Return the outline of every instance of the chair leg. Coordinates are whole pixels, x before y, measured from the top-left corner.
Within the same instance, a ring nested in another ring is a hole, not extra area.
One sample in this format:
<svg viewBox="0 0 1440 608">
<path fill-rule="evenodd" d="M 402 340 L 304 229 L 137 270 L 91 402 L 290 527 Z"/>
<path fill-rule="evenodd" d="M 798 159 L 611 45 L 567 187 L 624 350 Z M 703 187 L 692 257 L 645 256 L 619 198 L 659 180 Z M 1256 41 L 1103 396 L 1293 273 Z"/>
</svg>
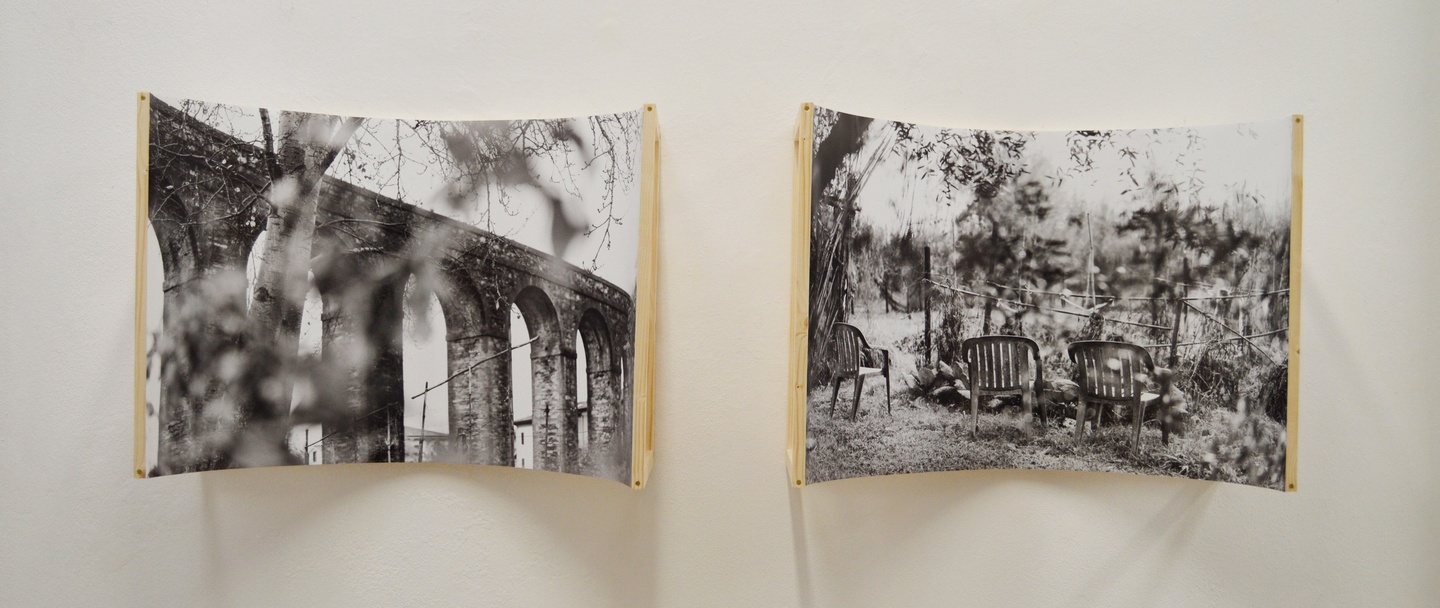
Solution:
<svg viewBox="0 0 1440 608">
<path fill-rule="evenodd" d="M 858 413 L 858 409 L 863 391 L 864 383 L 864 376 L 856 375 L 854 382 L 854 395 L 852 409 L 850 417 L 852 421 L 857 419 Z"/>
<path fill-rule="evenodd" d="M 1157 410 L 1156 416 L 1162 436 L 1162 445 L 1168 447 L 1171 427 L 1173 420 L 1171 413 L 1167 408 L 1162 405 Z"/>
<path fill-rule="evenodd" d="M 887 363 L 886 369 L 884 370 L 886 386 L 887 415 L 891 415 L 891 382 Z"/>
<path fill-rule="evenodd" d="M 1033 391 L 1022 389 L 1021 397 L 1024 414 L 1022 417 L 1028 428 L 1034 428 L 1036 420 L 1035 396 Z"/>
<path fill-rule="evenodd" d="M 972 426 L 972 436 L 978 437 L 978 412 L 980 397 L 980 391 L 976 388 L 971 388 L 971 404 Z"/>
<path fill-rule="evenodd" d="M 1133 422 L 1134 430 L 1132 446 L 1134 450 L 1138 452 L 1141 447 L 1141 434 L 1144 416 L 1144 407 L 1138 397 L 1131 407 L 1133 414 Z"/>
<path fill-rule="evenodd" d="M 1083 440 L 1084 425 L 1087 417 L 1088 403 L 1086 397 L 1082 394 L 1079 399 L 1077 404 L 1076 421 L 1074 433 L 1074 438 L 1077 443 Z"/>
<path fill-rule="evenodd" d="M 838 395 L 842 378 L 843 377 L 837 374 L 833 382 L 832 401 L 830 411 L 830 417 L 834 419 L 836 401 L 838 400 Z"/>
</svg>

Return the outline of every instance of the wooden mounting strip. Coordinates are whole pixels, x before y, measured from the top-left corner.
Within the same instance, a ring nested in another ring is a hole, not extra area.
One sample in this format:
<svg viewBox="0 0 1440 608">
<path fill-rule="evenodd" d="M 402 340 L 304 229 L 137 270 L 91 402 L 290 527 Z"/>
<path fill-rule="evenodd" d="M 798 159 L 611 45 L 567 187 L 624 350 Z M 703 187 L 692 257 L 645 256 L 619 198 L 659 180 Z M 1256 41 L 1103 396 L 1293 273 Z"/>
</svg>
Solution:
<svg viewBox="0 0 1440 608">
<path fill-rule="evenodd" d="M 646 104 L 643 110 L 642 131 L 640 244 L 637 275 L 635 358 L 632 440 L 632 489 L 643 489 L 653 466 L 654 428 L 654 377 L 658 267 L 658 235 L 660 147 L 660 135 L 655 104 Z"/>
<path fill-rule="evenodd" d="M 134 474 L 135 478 L 146 478 L 146 379 L 147 360 L 146 339 L 148 331 L 146 324 L 146 248 L 147 241 L 149 177 L 148 172 L 148 150 L 150 123 L 150 94 L 141 91 L 138 95 L 137 127 L 137 174 L 136 189 L 137 211 L 136 220 L 135 321 L 134 344 L 135 351 L 134 368 Z"/>
<path fill-rule="evenodd" d="M 813 153 L 814 107 L 813 103 L 803 103 L 800 110 L 794 137 L 793 214 L 792 221 L 792 277 L 789 387 L 787 434 L 787 454 L 791 479 L 796 487 L 805 485 L 808 338 L 809 254 L 811 231 L 811 180 Z"/>
<path fill-rule="evenodd" d="M 1289 291 L 1289 340 L 1286 439 L 1285 474 L 1285 492 L 1297 492 L 1298 428 L 1300 373 L 1300 339 L 1302 230 L 1303 166 L 1304 117 L 1298 114 L 1293 116 L 1292 131 L 1292 193 Z"/>
</svg>

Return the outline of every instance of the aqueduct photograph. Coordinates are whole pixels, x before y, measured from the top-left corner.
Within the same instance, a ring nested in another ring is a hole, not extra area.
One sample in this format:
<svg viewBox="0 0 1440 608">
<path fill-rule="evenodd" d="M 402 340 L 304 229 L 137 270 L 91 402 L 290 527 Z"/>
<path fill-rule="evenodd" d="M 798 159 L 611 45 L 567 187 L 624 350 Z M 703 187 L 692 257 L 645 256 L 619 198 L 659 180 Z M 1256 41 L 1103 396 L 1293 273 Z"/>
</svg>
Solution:
<svg viewBox="0 0 1440 608">
<path fill-rule="evenodd" d="M 639 120 L 628 114 L 549 121 L 474 122 L 380 121 L 185 102 L 172 105 L 150 98 L 148 210 L 152 276 L 147 277 L 148 475 L 267 465 L 428 461 L 526 467 L 629 481 L 634 328 L 635 190 Z M 603 276 L 630 279 L 628 290 Z"/>
</svg>

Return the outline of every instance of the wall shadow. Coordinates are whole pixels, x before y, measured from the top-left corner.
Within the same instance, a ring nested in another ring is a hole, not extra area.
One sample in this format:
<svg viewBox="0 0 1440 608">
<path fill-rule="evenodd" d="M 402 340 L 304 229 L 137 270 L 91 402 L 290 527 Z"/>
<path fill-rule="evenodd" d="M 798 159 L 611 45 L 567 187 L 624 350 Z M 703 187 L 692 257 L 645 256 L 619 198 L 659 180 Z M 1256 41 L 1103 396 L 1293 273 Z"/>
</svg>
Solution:
<svg viewBox="0 0 1440 608">
<path fill-rule="evenodd" d="M 202 512 L 201 569 L 207 586 L 217 598 L 240 598 L 254 591 L 239 586 L 266 578 L 250 571 L 280 564 L 315 563 L 314 586 L 346 589 L 351 601 L 364 605 L 399 605 L 446 588 L 446 594 L 470 592 L 482 604 L 500 588 L 509 595 L 504 604 L 628 606 L 653 605 L 655 588 L 654 492 L 638 492 L 614 481 L 488 465 L 412 464 L 351 464 L 220 471 L 166 478 L 176 482 L 198 484 Z"/>
</svg>

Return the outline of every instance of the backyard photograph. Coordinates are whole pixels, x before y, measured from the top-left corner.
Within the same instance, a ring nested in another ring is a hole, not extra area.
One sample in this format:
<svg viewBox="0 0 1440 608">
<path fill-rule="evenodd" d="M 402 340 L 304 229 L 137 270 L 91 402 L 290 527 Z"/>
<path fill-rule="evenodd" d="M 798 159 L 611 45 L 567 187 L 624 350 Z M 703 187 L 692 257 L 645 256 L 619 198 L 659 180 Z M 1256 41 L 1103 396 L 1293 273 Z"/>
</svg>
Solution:
<svg viewBox="0 0 1440 608">
<path fill-rule="evenodd" d="M 637 265 L 640 246 L 641 111 L 573 118 L 501 121 L 391 120 L 237 106 L 141 94 L 143 258 L 139 262 L 137 373 L 144 381 L 143 477 L 261 466 L 423 462 L 494 465 L 581 474 L 630 483 Z"/>
<path fill-rule="evenodd" d="M 1192 128 L 1052 131 L 946 129 L 870 118 L 815 107 L 811 164 L 805 435 L 806 483 L 867 476 L 976 469 L 1039 469 L 1114 472 L 1211 480 L 1285 489 L 1291 332 L 1292 119 Z"/>
</svg>

